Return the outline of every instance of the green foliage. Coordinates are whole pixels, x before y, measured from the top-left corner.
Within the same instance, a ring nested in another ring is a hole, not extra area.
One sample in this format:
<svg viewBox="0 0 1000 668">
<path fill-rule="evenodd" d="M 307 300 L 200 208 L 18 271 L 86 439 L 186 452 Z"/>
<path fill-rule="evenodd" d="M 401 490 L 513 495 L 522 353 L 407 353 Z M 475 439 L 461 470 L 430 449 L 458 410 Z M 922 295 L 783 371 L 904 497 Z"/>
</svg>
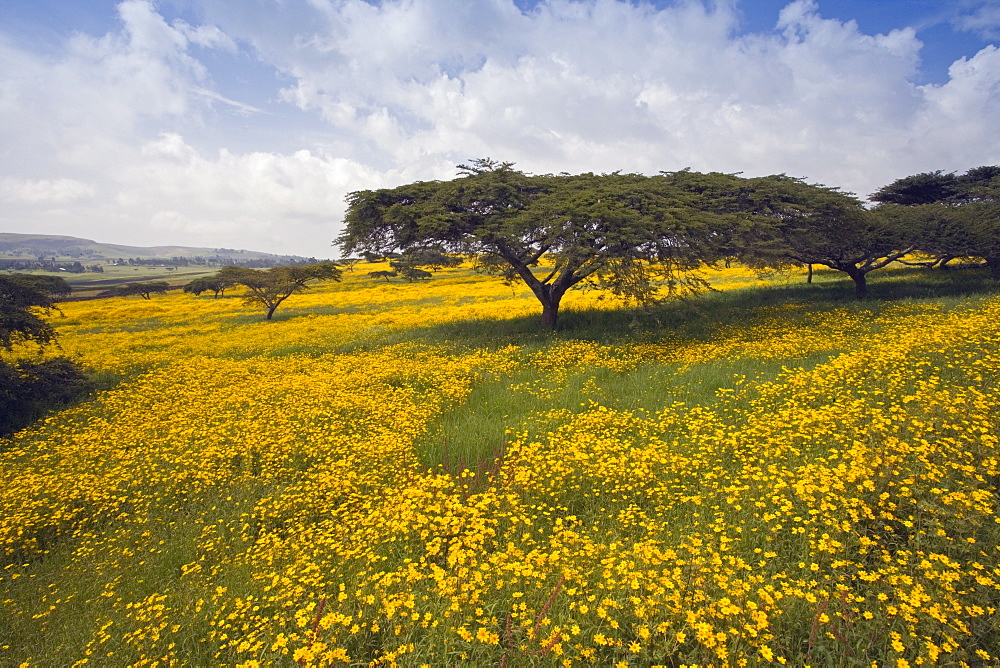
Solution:
<svg viewBox="0 0 1000 668">
<path fill-rule="evenodd" d="M 81 369 L 68 358 L 55 358 L 38 362 L 26 361 L 10 363 L 0 359 L 0 436 L 7 435 L 29 424 L 53 407 L 69 404 L 90 390 L 92 385 Z M 39 316 L 57 309 L 54 302 L 55 297 L 68 295 L 71 291 L 70 286 L 60 277 L 28 275 L 0 276 L 0 349 L 11 351 L 15 345 L 31 342 L 42 348 L 54 343 L 56 336 L 53 327 Z"/>
<path fill-rule="evenodd" d="M 447 254 L 438 248 L 428 247 L 414 247 L 406 250 L 398 259 L 391 262 L 391 266 L 403 266 L 415 268 L 425 267 L 433 271 L 439 271 L 445 268 L 453 268 L 462 264 L 462 258 Z"/>
<path fill-rule="evenodd" d="M 400 266 L 397 266 L 396 269 L 403 277 L 407 282 L 414 282 L 418 280 L 426 280 L 432 278 L 432 273 L 428 271 L 414 267 L 404 265 Z"/>
<path fill-rule="evenodd" d="M 948 200 L 955 196 L 958 191 L 958 180 L 954 173 L 944 173 L 940 170 L 933 172 L 922 173 L 899 179 L 881 188 L 869 197 L 872 201 L 882 204 L 894 204 L 908 206 L 933 203 Z"/>
<path fill-rule="evenodd" d="M 854 281 L 856 296 L 860 298 L 867 296 L 867 275 L 874 270 L 880 269 L 912 251 L 914 247 L 896 227 L 886 224 L 886 220 L 867 211 L 857 198 L 836 188 L 809 184 L 798 178 L 776 175 L 751 180 L 751 211 L 756 221 L 750 232 L 764 242 L 747 244 L 757 252 L 746 258 L 749 263 L 779 266 L 790 262 L 807 265 L 819 264 L 845 273 Z"/>
<path fill-rule="evenodd" d="M 390 261 L 391 271 L 382 271 L 370 272 L 369 276 L 373 278 L 385 278 L 387 282 L 390 277 L 401 276 L 408 282 L 431 279 L 432 273 L 423 267 L 436 271 L 446 268 L 453 268 L 462 264 L 462 259 L 445 253 L 438 248 L 428 247 L 414 247 L 407 250 Z"/>
<path fill-rule="evenodd" d="M 258 306 L 266 309 L 266 319 L 271 320 L 276 309 L 291 295 L 308 289 L 308 283 L 323 280 L 340 281 L 342 272 L 334 262 L 321 262 L 313 264 L 277 267 L 265 270 L 258 270 L 233 266 L 225 267 L 215 274 L 215 278 L 230 285 L 244 285 L 248 291 L 243 298 L 247 306 Z"/>
</svg>

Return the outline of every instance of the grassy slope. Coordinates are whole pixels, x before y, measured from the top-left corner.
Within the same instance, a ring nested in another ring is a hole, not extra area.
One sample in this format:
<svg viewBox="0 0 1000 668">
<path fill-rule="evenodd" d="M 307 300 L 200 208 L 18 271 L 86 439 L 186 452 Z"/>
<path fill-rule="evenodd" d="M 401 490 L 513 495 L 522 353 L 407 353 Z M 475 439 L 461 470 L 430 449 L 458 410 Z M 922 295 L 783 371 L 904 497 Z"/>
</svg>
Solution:
<svg viewBox="0 0 1000 668">
<path fill-rule="evenodd" d="M 331 662 L 343 657 L 438 665 L 464 658 L 482 664 L 705 662 L 785 655 L 791 663 L 836 664 L 954 657 L 974 662 L 996 642 L 997 529 L 988 523 L 995 504 L 996 422 L 979 391 L 1000 376 L 985 319 L 997 290 L 975 272 L 939 275 L 901 270 L 872 282 L 877 299 L 856 304 L 838 276 L 820 272 L 813 287 L 782 280 L 763 288 L 738 271 L 716 277 L 724 290 L 690 307 L 676 305 L 646 313 L 622 312 L 584 296 L 569 304 L 559 334 L 538 333 L 531 298 L 458 270 L 423 285 L 374 285 L 360 268 L 344 282 L 290 300 L 271 324 L 244 310 L 237 300 L 176 295 L 147 303 L 124 299 L 65 306 L 63 346 L 123 381 L 117 389 L 18 438 L 0 464 L 7 491 L 0 542 L 8 551 L 0 596 L 8 624 L 0 629 L 0 662 L 64 665 L 89 655 L 98 663 Z"/>
</svg>

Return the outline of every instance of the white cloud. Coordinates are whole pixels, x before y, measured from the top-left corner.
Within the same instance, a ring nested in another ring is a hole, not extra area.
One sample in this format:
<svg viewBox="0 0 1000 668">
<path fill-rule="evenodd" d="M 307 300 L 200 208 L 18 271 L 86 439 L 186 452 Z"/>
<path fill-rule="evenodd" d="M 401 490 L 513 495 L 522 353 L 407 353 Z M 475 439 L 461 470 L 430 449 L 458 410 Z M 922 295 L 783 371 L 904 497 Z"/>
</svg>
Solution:
<svg viewBox="0 0 1000 668">
<path fill-rule="evenodd" d="M 33 210 L 23 188 L 6 185 L 5 198 L 19 202 L 0 215 L 0 223 L 22 225 L 31 216 L 63 234 L 74 224 L 106 225 L 108 240 L 246 247 L 328 255 L 347 191 L 429 178 L 452 178 L 455 163 L 482 156 L 511 160 L 529 171 L 657 171 L 687 167 L 754 174 L 785 172 L 866 194 L 897 177 L 934 169 L 959 170 L 1000 161 L 1000 56 L 993 46 L 955 62 L 945 85 L 917 85 L 922 45 L 912 28 L 868 36 L 855 23 L 823 18 L 823 0 L 794 0 L 776 18 L 773 32 L 738 35 L 739 3 L 687 0 L 665 8 L 617 0 L 548 0 L 524 14 L 509 0 L 261 0 L 234 8 L 228 0 L 197 0 L 204 26 L 166 18 L 147 0 L 127 0 L 119 5 L 120 27 L 105 36 L 76 35 L 59 56 L 39 57 L 0 39 L 0 151 L 0 173 L 20 184 L 66 180 L 94 188 L 72 199 L 74 211 Z M 216 86 L 221 61 L 235 67 L 252 58 L 281 74 L 247 99 L 272 101 L 250 104 Z M 989 4 L 968 17 L 969 29 L 989 27 Z M 254 144 L 264 128 L 270 145 Z"/>
<path fill-rule="evenodd" d="M 912 28 L 866 36 L 855 23 L 822 18 L 821 5 L 809 0 L 792 1 L 780 14 L 774 34 L 735 37 L 736 6 L 688 2 L 662 9 L 610 0 L 544 2 L 528 15 L 515 11 L 511 2 L 385 2 L 377 6 L 357 0 L 314 2 L 296 14 L 289 5 L 278 30 L 264 29 L 268 8 L 227 18 L 216 0 L 206 0 L 210 17 L 238 33 L 294 80 L 285 97 L 305 110 L 320 112 L 336 130 L 359 137 L 356 156 L 378 166 L 419 164 L 430 156 L 466 157 L 486 154 L 513 160 L 534 170 L 670 169 L 682 166 L 749 172 L 787 171 L 866 193 L 909 169 L 940 168 L 934 161 L 947 129 L 927 122 L 958 89 L 915 86 L 921 45 Z M 985 159 L 998 157 L 1000 145 L 993 137 L 980 137 L 957 148 Z M 980 111 L 995 119 L 997 105 L 987 87 L 978 88 Z"/>
<path fill-rule="evenodd" d="M 971 58 L 963 58 L 955 62 L 949 70 L 950 80 L 943 86 L 928 86 L 924 90 L 928 104 L 924 109 L 920 121 L 915 125 L 916 137 L 925 142 L 928 148 L 935 152 L 945 169 L 964 169 L 985 164 L 1000 164 L 1000 152 L 997 148 L 996 129 L 1000 120 L 1000 49 L 989 45 Z M 986 144 L 980 160 L 968 165 L 969 155 L 977 153 L 969 150 L 979 142 Z"/>
<path fill-rule="evenodd" d="M 186 238 L 186 234 L 203 239 L 200 245 L 255 248 L 283 253 L 291 247 L 306 255 L 329 256 L 332 224 L 344 214 L 344 193 L 363 187 L 380 187 L 386 184 L 384 175 L 356 162 L 302 149 L 289 154 L 262 152 L 236 154 L 224 149 L 212 156 L 204 156 L 177 134 L 167 133 L 142 145 L 133 168 L 119 175 L 117 205 L 149 221 L 148 232 L 161 237 Z"/>
<path fill-rule="evenodd" d="M 987 40 L 992 40 L 1000 38 L 1000 3 L 996 0 L 987 0 L 973 7 L 970 13 L 961 14 L 952 21 L 956 29 L 975 33 Z"/>
<path fill-rule="evenodd" d="M 30 180 L 6 177 L 0 179 L 0 201 L 12 203 L 48 205 L 65 204 L 79 200 L 94 197 L 96 193 L 94 185 L 67 178 Z"/>
</svg>

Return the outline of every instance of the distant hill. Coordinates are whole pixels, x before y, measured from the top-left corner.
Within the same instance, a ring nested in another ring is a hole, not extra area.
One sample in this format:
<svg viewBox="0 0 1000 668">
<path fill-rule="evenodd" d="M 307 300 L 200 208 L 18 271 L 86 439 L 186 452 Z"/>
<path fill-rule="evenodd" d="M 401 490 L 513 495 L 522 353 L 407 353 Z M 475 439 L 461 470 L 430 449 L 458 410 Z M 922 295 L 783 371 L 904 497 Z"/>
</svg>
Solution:
<svg viewBox="0 0 1000 668">
<path fill-rule="evenodd" d="M 89 260 L 115 260 L 119 258 L 168 259 L 180 257 L 225 258 L 235 260 L 301 261 L 307 259 L 299 256 L 281 255 L 240 249 L 169 246 L 140 247 L 96 242 L 92 240 L 68 236 L 4 233 L 0 233 L 0 257 L 32 259 L 55 257 L 61 259 L 70 258 L 85 262 Z"/>
</svg>

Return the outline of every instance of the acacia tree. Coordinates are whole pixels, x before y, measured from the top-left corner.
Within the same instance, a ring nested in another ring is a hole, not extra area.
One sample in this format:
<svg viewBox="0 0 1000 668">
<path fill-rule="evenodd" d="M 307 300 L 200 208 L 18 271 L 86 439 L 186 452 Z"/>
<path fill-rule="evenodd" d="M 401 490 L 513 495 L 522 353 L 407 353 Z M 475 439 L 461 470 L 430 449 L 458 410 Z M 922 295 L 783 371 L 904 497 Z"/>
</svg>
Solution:
<svg viewBox="0 0 1000 668">
<path fill-rule="evenodd" d="M 707 284 L 693 271 L 717 255 L 712 228 L 720 219 L 693 204 L 698 196 L 671 186 L 666 177 L 631 174 L 528 175 L 513 168 L 513 164 L 484 159 L 459 167 L 460 177 L 450 181 L 419 182 L 391 189 L 360 191 L 349 194 L 344 233 L 336 240 L 346 254 L 356 251 L 384 256 L 392 252 L 434 246 L 446 252 L 476 256 L 476 269 L 527 285 L 542 306 L 542 326 L 555 330 L 561 301 L 567 290 L 585 281 L 631 301 L 648 302 L 664 289 L 669 293 L 696 291 Z"/>
<path fill-rule="evenodd" d="M 737 259 L 750 266 L 758 268 L 798 265 L 822 265 L 845 273 L 854 281 L 856 295 L 860 298 L 867 296 L 867 277 L 870 272 L 884 267 L 912 250 L 912 245 L 898 229 L 882 218 L 871 215 L 857 198 L 836 188 L 807 183 L 802 179 L 783 174 L 743 179 L 738 174 L 702 173 L 684 171 L 664 173 L 676 186 L 702 196 L 699 205 L 716 214 L 731 216 L 730 223 L 722 228 L 718 244 L 728 259 Z"/>
<path fill-rule="evenodd" d="M 758 242 L 746 244 L 753 249 L 751 263 L 770 265 L 793 263 L 801 265 L 822 265 L 847 274 L 855 283 L 855 294 L 860 299 L 868 295 L 867 278 L 870 272 L 883 268 L 914 250 L 915 246 L 900 229 L 882 217 L 868 212 L 857 198 L 836 188 L 806 183 L 803 179 L 783 175 L 773 175 L 748 180 L 748 206 L 756 223 L 746 233 L 758 238 Z"/>
<path fill-rule="evenodd" d="M 266 320 L 271 320 L 276 309 L 290 296 L 308 289 L 308 283 L 323 280 L 341 281 L 341 271 L 334 262 L 322 262 L 313 264 L 276 267 L 265 270 L 261 270 L 232 266 L 224 267 L 217 273 L 216 277 L 233 285 L 244 285 L 248 291 L 244 296 L 244 303 L 250 306 L 259 306 L 266 309 Z"/>
<path fill-rule="evenodd" d="M 962 174 L 935 172 L 919 174 L 899 179 L 883 187 L 870 197 L 878 204 L 877 211 L 913 237 L 921 250 L 932 255 L 941 266 L 956 257 L 982 257 L 989 268 L 992 278 L 1000 280 L 1000 165 L 975 167 Z"/>
</svg>

